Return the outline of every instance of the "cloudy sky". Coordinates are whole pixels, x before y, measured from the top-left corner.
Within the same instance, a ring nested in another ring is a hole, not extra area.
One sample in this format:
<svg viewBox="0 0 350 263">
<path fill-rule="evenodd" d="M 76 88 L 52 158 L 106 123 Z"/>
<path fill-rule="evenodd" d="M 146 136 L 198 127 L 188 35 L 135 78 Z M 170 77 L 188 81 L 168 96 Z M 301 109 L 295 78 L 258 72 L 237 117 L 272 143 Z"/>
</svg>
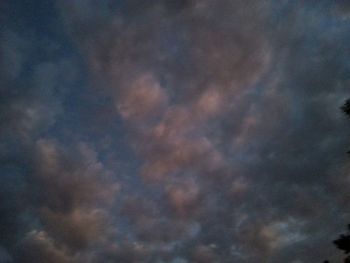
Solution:
<svg viewBox="0 0 350 263">
<path fill-rule="evenodd" d="M 2 0 L 0 8 L 0 263 L 292 263 L 322 262 L 325 258 L 337 263 L 341 255 L 331 243 L 350 221 L 350 161 L 348 156 L 350 120 L 338 109 L 350 95 L 350 3 L 344 0 L 117 0 Z"/>
</svg>

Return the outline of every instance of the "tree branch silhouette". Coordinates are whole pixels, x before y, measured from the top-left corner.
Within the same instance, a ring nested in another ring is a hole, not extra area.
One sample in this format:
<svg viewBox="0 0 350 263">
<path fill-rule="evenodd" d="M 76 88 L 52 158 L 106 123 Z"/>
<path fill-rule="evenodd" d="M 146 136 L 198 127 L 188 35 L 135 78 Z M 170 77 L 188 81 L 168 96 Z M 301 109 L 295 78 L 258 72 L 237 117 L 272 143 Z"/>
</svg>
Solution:
<svg viewBox="0 0 350 263">
<path fill-rule="evenodd" d="M 348 226 L 348 232 L 345 234 L 341 234 L 337 239 L 333 241 L 333 243 L 338 249 L 343 251 L 346 256 L 344 259 L 344 263 L 350 263 L 350 223 Z M 347 99 L 343 105 L 339 108 L 349 117 L 350 117 L 350 99 Z M 322 263 L 330 263 L 328 262 L 330 261 L 326 260 Z M 349 154 L 350 154 L 350 150 L 346 152 Z"/>
</svg>

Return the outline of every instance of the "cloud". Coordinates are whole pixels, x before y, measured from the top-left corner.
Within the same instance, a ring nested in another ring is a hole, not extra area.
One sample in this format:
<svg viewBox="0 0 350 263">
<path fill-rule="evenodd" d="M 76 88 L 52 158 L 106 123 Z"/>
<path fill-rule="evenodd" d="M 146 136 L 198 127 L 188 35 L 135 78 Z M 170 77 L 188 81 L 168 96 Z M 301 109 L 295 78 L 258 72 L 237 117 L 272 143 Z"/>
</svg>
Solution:
<svg viewBox="0 0 350 263">
<path fill-rule="evenodd" d="M 56 142 L 42 139 L 37 142 L 37 153 L 35 177 L 37 181 L 36 184 L 47 190 L 43 194 L 45 202 L 48 207 L 58 210 L 66 211 L 70 211 L 78 206 L 102 202 L 108 203 L 112 202 L 114 193 L 119 188 L 117 183 L 111 184 L 106 188 L 110 174 L 97 159 L 96 152 L 87 145 L 83 143 L 79 144 L 76 149 L 70 149 L 71 153 Z"/>
<path fill-rule="evenodd" d="M 92 244 L 105 242 L 109 234 L 114 231 L 109 221 L 107 208 L 113 204 L 117 192 L 119 188 L 119 184 L 111 181 L 111 175 L 97 159 L 96 152 L 87 145 L 83 143 L 79 144 L 77 149 L 67 149 L 63 148 L 55 142 L 44 140 L 38 140 L 37 145 L 36 169 L 34 172 L 34 177 L 35 187 L 42 189 L 40 194 L 30 194 L 38 199 L 34 200 L 38 207 L 40 220 L 46 232 L 57 242 L 68 250 L 74 252 L 86 249 Z"/>
<path fill-rule="evenodd" d="M 94 257 L 88 251 L 94 246 L 99 246 L 109 241 L 110 236 L 115 233 L 115 229 L 111 224 L 109 210 L 113 204 L 119 186 L 115 181 L 111 182 L 111 174 L 97 160 L 96 153 L 84 143 L 79 144 L 76 149 L 72 148 L 69 150 L 54 141 L 41 139 L 36 144 L 34 157 L 31 161 L 32 170 L 18 198 L 27 197 L 22 209 L 25 209 L 17 214 L 12 227 L 5 230 L 2 240 L 6 241 L 6 237 L 10 241 L 9 248 L 16 262 L 35 262 L 40 259 L 43 263 L 50 259 L 54 262 L 81 262 Z M 3 219 L 11 216 L 18 200 L 14 199 L 10 202 L 14 208 L 5 212 L 4 202 L 1 206 L 5 213 Z M 16 240 L 13 229 L 21 231 Z"/>
<path fill-rule="evenodd" d="M 52 239 L 44 232 L 33 231 L 28 234 L 19 245 L 18 250 L 15 256 L 15 262 L 24 262 L 28 263 L 35 262 L 46 262 L 49 260 L 55 263 L 71 263 L 76 262 L 73 257 L 67 254 L 67 252 L 57 247 L 54 243 Z"/>
<path fill-rule="evenodd" d="M 141 76 L 132 82 L 121 95 L 120 101 L 117 105 L 118 110 L 123 118 L 129 120 L 137 120 L 142 121 L 151 117 L 158 114 L 162 111 L 167 104 L 167 96 L 160 86 L 151 74 L 146 74 Z"/>
<path fill-rule="evenodd" d="M 40 259 L 44 262 L 78 262 L 73 254 L 78 250 L 84 249 L 90 241 L 101 242 L 108 225 L 106 212 L 101 206 L 96 209 L 96 204 L 100 202 L 107 206 L 111 205 L 118 188 L 116 182 L 108 184 L 110 174 L 97 159 L 96 153 L 87 144 L 81 143 L 71 149 L 73 154 L 55 139 L 38 139 L 56 124 L 63 110 L 63 97 L 76 78 L 75 63 L 74 58 L 64 58 L 33 62 L 34 40 L 24 34 L 9 31 L 1 32 L 1 51 L 13 61 L 12 68 L 2 63 L 0 76 L 2 98 L 1 113 L 1 129 L 2 138 L 0 142 L 2 183 L 0 194 L 1 227 L 0 244 L 5 247 L 1 257 L 2 262 L 36 262 Z M 54 57 L 49 50 L 43 49 L 42 53 L 48 53 Z M 90 234 L 102 235 L 98 240 Z"/>
<path fill-rule="evenodd" d="M 89 58 L 91 70 L 96 74 L 108 78 L 110 88 L 108 92 L 114 96 L 119 113 L 128 130 L 130 142 L 141 164 L 142 187 L 158 190 L 163 199 L 145 195 L 155 207 L 164 205 L 166 209 L 162 216 L 169 222 L 198 220 L 203 230 L 193 241 L 188 237 L 180 241 L 180 252 L 199 258 L 225 258 L 234 244 L 244 244 L 239 259 L 255 260 L 263 256 L 278 261 L 272 257 L 287 247 L 294 246 L 287 235 L 271 222 L 284 222 L 287 212 L 298 222 L 309 221 L 314 213 L 322 213 L 327 203 L 314 208 L 324 186 L 316 180 L 316 176 L 326 178 L 333 167 L 330 159 L 320 164 L 321 154 L 331 153 L 336 155 L 335 143 L 318 144 L 334 134 L 323 125 L 330 122 L 336 127 L 342 127 L 343 123 L 337 116 L 337 107 L 345 89 L 332 83 L 331 73 L 338 74 L 336 68 L 343 63 L 338 58 L 328 39 L 334 34 L 332 28 L 326 29 L 329 35 L 320 34 L 320 24 L 327 14 L 306 4 L 301 11 L 297 11 L 296 6 L 284 4 L 287 13 L 283 18 L 275 14 L 282 11 L 268 3 L 232 1 L 189 1 L 170 14 L 167 6 L 162 0 L 139 6 L 133 3 L 113 7 L 118 14 L 96 24 L 100 29 L 76 38 L 81 50 Z M 159 213 L 141 209 L 142 212 L 127 212 L 138 230 L 143 225 L 162 225 L 154 217 Z M 217 244 L 222 253 L 217 255 L 204 245 L 197 247 L 204 242 Z M 311 222 L 303 227 L 301 235 L 308 241 Z M 139 241 L 145 240 L 152 234 L 145 231 Z M 65 13 L 67 21 L 72 22 L 72 14 Z M 312 127 L 316 127 L 321 132 L 315 136 Z M 285 191 L 295 198 L 283 198 Z M 310 197 L 310 193 L 317 194 L 317 198 Z M 298 201 L 306 200 L 303 205 Z M 186 242 L 191 244 L 185 249 Z"/>
<path fill-rule="evenodd" d="M 12 261 L 12 257 L 10 255 L 7 250 L 1 247 L 0 250 L 0 262 L 2 262 L 7 263 Z"/>
<path fill-rule="evenodd" d="M 347 221 L 348 171 L 344 146 L 348 141 L 346 120 L 338 108 L 348 95 L 349 68 L 346 56 L 349 44 L 348 34 L 340 4 L 282 1 L 279 6 L 272 1 L 240 1 L 188 0 L 173 2 L 159 0 L 145 1 L 75 1 L 57 0 L 54 9 L 56 22 L 47 26 L 53 34 L 48 42 L 40 38 L 40 26 L 36 23 L 27 24 L 30 34 L 9 27 L 1 32 L 0 53 L 5 56 L 0 68 L 1 99 L 0 114 L 0 156 L 2 177 L 0 187 L 0 261 L 27 262 L 170 262 L 301 262 L 320 261 L 335 253 L 329 242 Z M 53 44 L 45 49 L 43 43 Z"/>
</svg>

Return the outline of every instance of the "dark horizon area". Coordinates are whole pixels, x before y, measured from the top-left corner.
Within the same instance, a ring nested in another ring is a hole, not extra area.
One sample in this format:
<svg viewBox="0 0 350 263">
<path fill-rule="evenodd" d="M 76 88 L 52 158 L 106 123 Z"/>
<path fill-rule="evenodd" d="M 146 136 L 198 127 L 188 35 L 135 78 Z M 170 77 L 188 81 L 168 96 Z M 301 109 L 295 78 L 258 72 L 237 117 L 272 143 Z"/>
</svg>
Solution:
<svg viewBox="0 0 350 263">
<path fill-rule="evenodd" d="M 347 152 L 350 148 L 350 120 L 345 108 L 341 108 L 350 96 L 350 1 L 233 0 L 3 0 L 0 4 L 0 263 L 279 263 L 342 262 L 345 256 L 332 244 L 345 230 L 350 221 L 350 161 Z"/>
</svg>

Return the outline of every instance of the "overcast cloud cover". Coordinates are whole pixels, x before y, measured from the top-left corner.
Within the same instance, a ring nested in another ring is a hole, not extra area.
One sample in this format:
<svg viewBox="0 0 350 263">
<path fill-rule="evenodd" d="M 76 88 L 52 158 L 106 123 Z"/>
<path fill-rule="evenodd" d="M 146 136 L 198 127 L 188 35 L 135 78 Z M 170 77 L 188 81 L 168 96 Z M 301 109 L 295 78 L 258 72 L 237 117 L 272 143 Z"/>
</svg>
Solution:
<svg viewBox="0 0 350 263">
<path fill-rule="evenodd" d="M 304 263 L 340 260 L 340 254 L 331 243 L 350 221 L 350 162 L 346 154 L 349 144 L 350 121 L 338 109 L 350 95 L 350 5 L 348 1 L 304 0 L 147 0 L 6 0 L 0 2 L 0 263 L 231 263 Z"/>
</svg>

